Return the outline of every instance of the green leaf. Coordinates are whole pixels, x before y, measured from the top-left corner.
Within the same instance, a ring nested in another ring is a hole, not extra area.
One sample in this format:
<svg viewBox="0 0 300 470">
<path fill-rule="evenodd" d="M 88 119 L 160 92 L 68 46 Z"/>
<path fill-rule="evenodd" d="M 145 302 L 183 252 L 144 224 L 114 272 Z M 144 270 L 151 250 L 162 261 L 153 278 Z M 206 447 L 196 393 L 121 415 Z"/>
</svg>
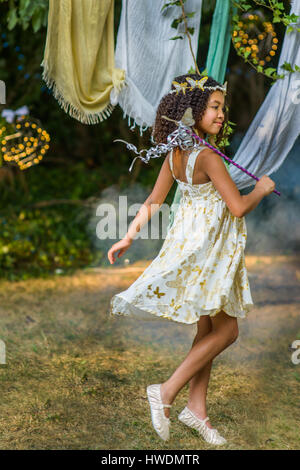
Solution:
<svg viewBox="0 0 300 470">
<path fill-rule="evenodd" d="M 280 66 L 282 68 L 287 71 L 292 72 L 293 72 L 293 69 L 290 63 L 286 62 L 284 64 Z"/>
<path fill-rule="evenodd" d="M 183 17 L 179 17 L 181 18 L 174 19 L 171 25 L 171 27 L 177 29 L 178 25 L 183 21 Z"/>
<path fill-rule="evenodd" d="M 195 74 L 196 72 L 196 70 L 192 67 L 194 66 L 191 66 L 187 73 L 190 74 Z"/>
<path fill-rule="evenodd" d="M 193 35 L 195 28 L 193 27 L 188 27 L 187 29 L 190 34 Z"/>
<path fill-rule="evenodd" d="M 11 30 L 15 27 L 18 21 L 17 13 L 15 8 L 14 8 L 9 11 L 7 16 L 8 20 L 8 29 Z"/>
<path fill-rule="evenodd" d="M 20 0 L 19 11 L 20 17 L 24 16 L 26 13 L 26 11 L 30 3 L 30 0 Z"/>
<path fill-rule="evenodd" d="M 35 33 L 40 29 L 42 22 L 42 17 L 41 12 L 37 10 L 34 15 L 33 14 L 32 21 L 33 29 Z"/>
<path fill-rule="evenodd" d="M 163 5 L 163 6 L 160 11 L 161 12 L 171 4 L 166 3 L 168 4 Z"/>
<path fill-rule="evenodd" d="M 258 72 L 261 73 L 263 72 L 263 67 L 262 66 L 258 66 L 257 69 Z"/>
<path fill-rule="evenodd" d="M 200 74 L 202 76 L 207 76 L 208 75 L 208 71 L 206 67 Z"/>
<path fill-rule="evenodd" d="M 35 11 L 39 10 L 39 9 L 36 4 L 35 2 L 30 2 L 27 9 L 27 15 L 30 17 L 32 17 Z"/>
<path fill-rule="evenodd" d="M 195 17 L 193 16 L 197 13 L 195 12 L 190 12 L 192 13 L 188 13 L 184 14 L 186 15 L 186 17 L 190 18 Z"/>
<path fill-rule="evenodd" d="M 170 40 L 183 39 L 185 38 L 182 36 L 175 36 L 171 38 L 170 39 Z"/>
<path fill-rule="evenodd" d="M 166 8 L 170 6 L 178 5 L 178 2 L 180 6 L 180 2 L 179 2 L 175 0 L 176 1 L 172 1 L 167 3 L 162 7 L 161 12 Z"/>
<path fill-rule="evenodd" d="M 285 15 L 285 18 L 291 23 L 297 23 L 298 21 L 298 16 L 294 14 L 290 14 L 292 15 Z"/>
<path fill-rule="evenodd" d="M 274 68 L 270 68 L 272 67 L 265 69 L 265 74 L 268 76 L 270 76 L 274 73 L 272 72 L 276 72 L 276 69 Z"/>
</svg>

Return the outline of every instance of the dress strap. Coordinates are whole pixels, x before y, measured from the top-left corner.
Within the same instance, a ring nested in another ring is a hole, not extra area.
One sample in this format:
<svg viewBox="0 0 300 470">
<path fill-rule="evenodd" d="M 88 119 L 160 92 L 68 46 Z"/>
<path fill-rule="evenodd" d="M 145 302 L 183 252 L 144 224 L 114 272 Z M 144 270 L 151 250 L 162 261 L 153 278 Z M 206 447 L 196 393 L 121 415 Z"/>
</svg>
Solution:
<svg viewBox="0 0 300 470">
<path fill-rule="evenodd" d="M 202 145 L 202 146 L 197 148 L 191 152 L 188 158 L 187 164 L 186 167 L 186 175 L 187 181 L 189 184 L 193 184 L 192 181 L 194 169 L 195 164 L 197 156 L 198 156 L 199 152 L 206 148 L 206 146 Z"/>
<path fill-rule="evenodd" d="M 170 168 L 174 179 L 176 180 L 176 178 L 173 172 L 173 148 L 170 153 L 169 158 Z"/>
</svg>

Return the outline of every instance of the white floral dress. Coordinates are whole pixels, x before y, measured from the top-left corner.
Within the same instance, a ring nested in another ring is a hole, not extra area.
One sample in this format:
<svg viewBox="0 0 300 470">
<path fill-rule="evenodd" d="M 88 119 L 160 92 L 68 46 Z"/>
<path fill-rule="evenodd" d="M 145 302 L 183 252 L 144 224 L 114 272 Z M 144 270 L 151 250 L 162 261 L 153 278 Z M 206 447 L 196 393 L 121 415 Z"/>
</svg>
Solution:
<svg viewBox="0 0 300 470">
<path fill-rule="evenodd" d="M 192 178 L 195 162 L 199 152 L 199 148 L 190 153 L 186 167 L 187 183 L 175 178 L 173 171 L 173 153 L 170 154 L 170 167 L 174 178 L 178 183 L 182 193 L 179 205 L 172 225 L 157 256 L 128 289 L 113 296 L 110 302 L 109 316 L 126 315 L 145 320 L 166 319 L 188 324 L 196 323 L 202 315 L 214 316 L 223 309 L 230 316 L 244 318 L 253 305 L 245 264 L 244 252 L 247 236 L 245 219 L 233 216 L 222 198 L 211 182 L 199 184 L 192 184 Z M 200 151 L 207 147 L 201 146 Z"/>
</svg>

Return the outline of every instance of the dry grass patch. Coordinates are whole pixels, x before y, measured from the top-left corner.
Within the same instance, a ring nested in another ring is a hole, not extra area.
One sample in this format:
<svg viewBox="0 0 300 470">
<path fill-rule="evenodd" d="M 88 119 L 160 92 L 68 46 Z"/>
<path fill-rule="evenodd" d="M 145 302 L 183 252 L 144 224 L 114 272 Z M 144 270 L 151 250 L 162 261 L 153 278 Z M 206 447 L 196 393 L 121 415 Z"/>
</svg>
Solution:
<svg viewBox="0 0 300 470">
<path fill-rule="evenodd" d="M 164 444 L 152 428 L 145 386 L 151 383 L 159 383 L 169 377 L 190 349 L 196 326 L 167 323 L 138 322 L 128 318 L 112 319 L 108 317 L 109 300 L 113 294 L 127 288 L 139 274 L 139 270 L 127 272 L 125 267 L 121 272 L 78 272 L 71 276 L 14 282 L 2 281 L 0 285 L 0 318 L 1 338 L 5 340 L 7 351 L 7 366 L 0 368 L 1 396 L 0 411 L 0 449 L 209 449 L 214 448 L 198 437 L 197 432 L 188 428 L 177 420 L 177 416 L 186 403 L 188 392 L 187 385 L 179 394 L 171 410 L 171 440 Z M 300 332 L 299 310 L 295 292 L 299 282 L 296 273 L 299 265 L 280 260 L 271 264 L 253 263 L 248 269 L 253 293 L 258 299 L 256 308 L 246 320 L 240 322 L 240 335 L 237 341 L 214 361 L 208 395 L 208 414 L 212 423 L 228 439 L 227 449 L 299 449 L 299 371 L 291 361 L 291 351 L 287 348 Z M 274 292 L 268 286 L 272 280 Z"/>
</svg>

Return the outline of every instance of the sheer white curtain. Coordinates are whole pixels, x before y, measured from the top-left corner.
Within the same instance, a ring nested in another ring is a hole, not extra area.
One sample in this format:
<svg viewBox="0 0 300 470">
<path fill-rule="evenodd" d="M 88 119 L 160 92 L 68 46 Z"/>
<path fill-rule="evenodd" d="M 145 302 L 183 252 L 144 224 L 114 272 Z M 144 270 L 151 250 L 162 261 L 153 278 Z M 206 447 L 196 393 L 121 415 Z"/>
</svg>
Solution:
<svg viewBox="0 0 300 470">
<path fill-rule="evenodd" d="M 261 179 L 264 174 L 271 175 L 281 166 L 295 142 L 300 133 L 300 72 L 289 74 L 283 79 L 279 80 L 272 86 L 243 139 L 233 160 Z M 294 67 L 295 64 L 300 66 L 300 33 L 295 31 L 285 34 L 277 70 L 277 74 L 288 73 L 279 67 L 287 61 Z M 229 166 L 229 171 L 238 188 L 242 189 L 256 184 L 256 181 L 233 165 Z M 291 14 L 300 15 L 300 0 L 294 0 L 291 6 Z M 298 28 L 300 23 L 298 18 Z"/>
<path fill-rule="evenodd" d="M 119 92 L 113 88 L 110 98 L 113 105 L 119 104 L 125 114 L 134 120 L 134 125 L 146 128 L 153 125 L 155 118 L 155 112 L 160 100 L 171 89 L 171 82 L 175 76 L 187 73 L 190 67 L 195 67 L 187 37 L 183 34 L 184 28 L 182 23 L 177 30 L 171 27 L 172 21 L 181 15 L 181 7 L 175 6 L 167 7 L 161 12 L 162 6 L 166 3 L 161 0 L 123 0 L 120 22 L 118 30 L 115 54 L 115 66 L 125 70 L 127 86 Z M 192 47 L 196 57 L 197 51 L 201 17 L 202 0 L 187 0 L 185 4 L 185 13 L 196 12 L 192 18 L 188 18 L 188 26 L 195 28 L 192 36 Z M 169 40 L 171 37 L 182 35 L 184 39 Z"/>
</svg>

